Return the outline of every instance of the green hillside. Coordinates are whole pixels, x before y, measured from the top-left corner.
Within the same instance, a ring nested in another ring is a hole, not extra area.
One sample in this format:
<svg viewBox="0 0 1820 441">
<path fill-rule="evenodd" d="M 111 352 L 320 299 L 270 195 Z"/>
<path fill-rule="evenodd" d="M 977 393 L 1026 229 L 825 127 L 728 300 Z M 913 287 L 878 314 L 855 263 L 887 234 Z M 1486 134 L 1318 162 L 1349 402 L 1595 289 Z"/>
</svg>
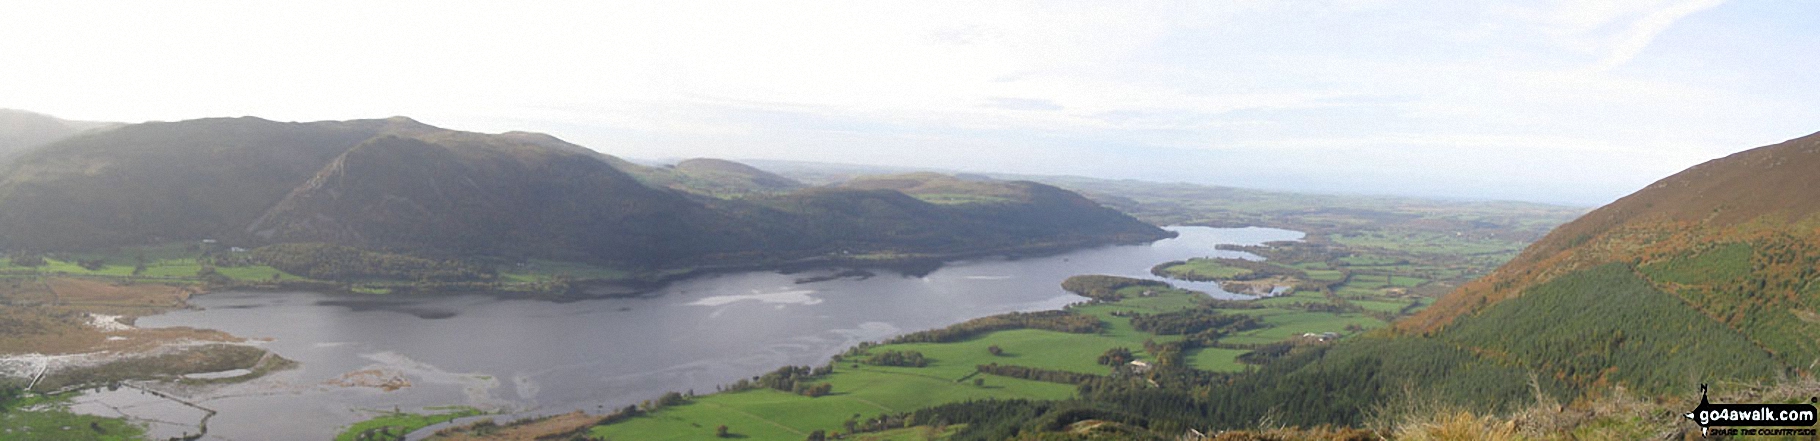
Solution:
<svg viewBox="0 0 1820 441">
<path fill-rule="evenodd" d="M 286 124 L 249 117 L 138 124 L 75 136 L 25 152 L 0 175 L 0 248 L 35 252 L 104 251 L 129 246 L 210 240 L 246 248 L 293 242 L 322 243 L 436 258 L 518 261 L 529 258 L 586 262 L 614 268 L 645 269 L 779 264 L 783 262 L 936 259 L 959 254 L 1043 249 L 1159 239 L 1168 233 L 1064 190 L 1026 182 L 994 182 L 947 190 L 960 197 L 1011 198 L 997 205 L 932 202 L 890 189 L 813 188 L 731 161 L 699 159 L 660 169 L 640 166 L 539 133 L 482 134 L 437 128 L 404 118 Z M 953 179 L 938 175 L 920 177 L 930 183 Z"/>
<path fill-rule="evenodd" d="M 91 248 L 234 236 L 266 210 L 348 148 L 396 126 L 419 125 L 410 120 L 372 120 L 347 122 L 281 123 L 252 118 L 221 118 L 169 123 L 143 123 L 71 138 L 20 155 L 0 180 L 0 240 L 6 247 L 45 250 Z"/>
<path fill-rule="evenodd" d="M 1820 195 L 1809 190 L 1820 185 L 1820 176 L 1810 171 L 1820 167 L 1820 133 L 1710 161 L 1667 178 L 1555 230 L 1503 268 L 1445 298 L 1419 315 L 1398 325 L 1405 332 L 1434 334 L 1455 322 L 1529 293 L 1528 287 L 1611 263 L 1626 263 L 1638 269 L 1637 277 L 1701 314 L 1742 335 L 1788 367 L 1810 375 L 1820 359 L 1820 290 L 1814 289 L 1820 273 L 1820 222 Z M 1589 289 L 1584 295 L 1601 296 L 1601 289 Z"/>
</svg>

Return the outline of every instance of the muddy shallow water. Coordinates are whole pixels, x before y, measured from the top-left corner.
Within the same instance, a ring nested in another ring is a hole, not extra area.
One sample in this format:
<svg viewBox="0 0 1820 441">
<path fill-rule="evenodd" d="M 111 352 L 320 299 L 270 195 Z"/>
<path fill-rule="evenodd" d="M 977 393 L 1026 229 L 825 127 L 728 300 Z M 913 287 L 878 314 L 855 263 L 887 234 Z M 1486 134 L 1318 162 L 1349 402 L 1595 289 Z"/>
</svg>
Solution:
<svg viewBox="0 0 1820 441">
<path fill-rule="evenodd" d="M 552 413 L 620 407 L 670 391 L 712 392 L 716 386 L 786 365 L 818 365 L 853 344 L 1004 312 L 1054 309 L 1083 299 L 1063 292 L 1058 285 L 1067 276 L 1096 273 L 1152 278 L 1147 270 L 1156 263 L 1202 256 L 1245 257 L 1243 253 L 1214 250 L 1217 243 L 1246 244 L 1302 238 L 1299 232 L 1276 229 L 1177 227 L 1180 237 L 1142 245 L 1100 247 L 1035 258 L 960 260 L 920 278 L 884 273 L 868 278 L 842 278 L 802 284 L 795 281 L 823 273 L 744 272 L 706 276 L 676 282 L 646 297 L 590 300 L 561 303 L 477 295 L 413 296 L 340 295 L 304 292 L 218 292 L 191 298 L 201 308 L 139 318 L 141 327 L 188 326 L 217 329 L 248 338 L 271 338 L 263 345 L 302 365 L 249 383 L 170 391 L 218 412 L 209 422 L 209 439 L 327 439 L 342 427 L 378 412 L 456 404 L 523 412 Z M 1214 283 L 1176 283 L 1227 297 Z"/>
</svg>

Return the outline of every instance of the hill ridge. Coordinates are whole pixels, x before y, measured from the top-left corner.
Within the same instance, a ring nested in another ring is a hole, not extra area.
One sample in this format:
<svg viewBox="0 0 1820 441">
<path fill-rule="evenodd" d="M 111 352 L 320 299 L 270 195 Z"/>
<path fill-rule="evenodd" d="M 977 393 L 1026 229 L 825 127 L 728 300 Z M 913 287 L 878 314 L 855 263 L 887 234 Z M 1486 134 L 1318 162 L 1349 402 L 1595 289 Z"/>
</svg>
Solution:
<svg viewBox="0 0 1820 441">
<path fill-rule="evenodd" d="M 593 260 L 639 266 L 735 261 L 794 260 L 840 251 L 927 256 L 966 250 L 1072 246 L 1163 238 L 1168 233 L 1063 190 L 1018 184 L 982 184 L 976 188 L 1013 188 L 1021 200 L 1004 208 L 923 200 L 893 190 L 898 199 L 835 187 L 810 190 L 796 182 L 736 162 L 701 159 L 676 170 L 645 167 L 544 134 L 521 132 L 487 134 L 438 128 L 406 117 L 346 121 L 278 122 L 253 116 L 136 124 L 60 141 L 31 152 L 0 178 L 0 247 L 34 250 L 73 250 L 210 238 L 250 246 L 280 242 L 327 242 L 348 246 L 448 256 L 483 255 Z M 847 203 L 876 203 L 881 210 L 825 209 Z"/>
</svg>

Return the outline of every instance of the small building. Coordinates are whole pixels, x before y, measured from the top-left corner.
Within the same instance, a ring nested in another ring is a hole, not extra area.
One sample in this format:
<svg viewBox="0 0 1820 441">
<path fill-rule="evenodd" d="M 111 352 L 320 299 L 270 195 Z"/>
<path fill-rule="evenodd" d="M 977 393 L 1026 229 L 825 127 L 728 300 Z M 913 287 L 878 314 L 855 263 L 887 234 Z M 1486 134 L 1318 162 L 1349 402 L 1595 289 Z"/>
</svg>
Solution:
<svg viewBox="0 0 1820 441">
<path fill-rule="evenodd" d="M 1310 332 L 1300 335 L 1303 339 L 1321 342 L 1326 342 L 1339 339 L 1341 335 L 1335 332 L 1328 332 L 1316 333 Z"/>
<path fill-rule="evenodd" d="M 1149 372 L 1153 368 L 1151 364 L 1142 360 L 1134 360 L 1127 363 L 1133 373 L 1141 374 Z"/>
</svg>

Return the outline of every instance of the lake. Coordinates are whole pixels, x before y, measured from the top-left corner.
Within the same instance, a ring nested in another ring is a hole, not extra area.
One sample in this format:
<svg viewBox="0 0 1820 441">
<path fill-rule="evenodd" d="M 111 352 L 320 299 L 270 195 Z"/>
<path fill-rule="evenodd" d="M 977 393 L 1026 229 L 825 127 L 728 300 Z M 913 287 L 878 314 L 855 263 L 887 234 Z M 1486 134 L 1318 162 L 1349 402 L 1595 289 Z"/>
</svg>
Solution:
<svg viewBox="0 0 1820 441">
<path fill-rule="evenodd" d="M 581 409 L 600 411 L 651 399 L 669 391 L 709 393 L 718 386 L 788 365 L 819 365 L 853 344 L 1006 312 L 1046 310 L 1085 300 L 1060 290 L 1060 281 L 1080 273 L 1152 278 L 1147 269 L 1160 262 L 1205 256 L 1257 258 L 1244 253 L 1215 250 L 1217 244 L 1250 244 L 1302 238 L 1301 232 L 1262 228 L 1170 227 L 1181 236 L 1147 244 L 1099 247 L 1040 257 L 975 259 L 953 262 L 920 278 L 882 272 L 871 278 L 842 278 L 799 285 L 796 280 L 834 271 L 787 274 L 760 271 L 709 275 L 675 282 L 644 297 L 596 299 L 562 303 L 482 295 L 384 296 L 298 292 L 217 292 L 190 299 L 200 310 L 182 310 L 138 319 L 141 327 L 186 326 L 217 329 L 255 340 L 301 366 L 243 384 L 165 390 L 220 412 L 208 421 L 210 439 L 328 439 L 348 424 L 392 409 L 415 410 L 430 406 L 463 405 L 530 413 L 555 413 Z M 1180 286 L 1237 299 L 1211 283 L 1176 282 Z"/>
</svg>

